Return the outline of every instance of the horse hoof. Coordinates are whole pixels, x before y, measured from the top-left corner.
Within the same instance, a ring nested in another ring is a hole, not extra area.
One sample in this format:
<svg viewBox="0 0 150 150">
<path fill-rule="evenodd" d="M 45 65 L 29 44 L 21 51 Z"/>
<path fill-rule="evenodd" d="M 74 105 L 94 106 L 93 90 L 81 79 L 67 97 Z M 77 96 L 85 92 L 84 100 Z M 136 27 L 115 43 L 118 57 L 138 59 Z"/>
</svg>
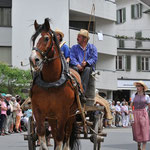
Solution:
<svg viewBox="0 0 150 150">
<path fill-rule="evenodd" d="M 39 150 L 48 150 L 48 147 L 43 145 L 44 146 L 40 146 Z"/>
</svg>

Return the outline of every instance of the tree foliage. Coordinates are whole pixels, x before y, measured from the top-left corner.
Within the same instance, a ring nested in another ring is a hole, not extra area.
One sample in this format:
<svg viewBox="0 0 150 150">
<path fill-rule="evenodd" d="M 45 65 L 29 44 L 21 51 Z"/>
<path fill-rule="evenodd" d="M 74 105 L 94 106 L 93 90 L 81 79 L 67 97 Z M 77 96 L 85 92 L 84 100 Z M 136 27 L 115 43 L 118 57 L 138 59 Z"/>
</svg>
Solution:
<svg viewBox="0 0 150 150">
<path fill-rule="evenodd" d="M 19 95 L 24 98 L 26 97 L 26 94 L 22 92 L 22 89 L 29 89 L 30 84 L 31 80 L 31 77 L 30 70 L 22 70 L 17 68 L 11 67 L 10 68 L 7 64 L 1 63 L 0 64 L 0 93 L 8 93 L 14 95 Z"/>
</svg>

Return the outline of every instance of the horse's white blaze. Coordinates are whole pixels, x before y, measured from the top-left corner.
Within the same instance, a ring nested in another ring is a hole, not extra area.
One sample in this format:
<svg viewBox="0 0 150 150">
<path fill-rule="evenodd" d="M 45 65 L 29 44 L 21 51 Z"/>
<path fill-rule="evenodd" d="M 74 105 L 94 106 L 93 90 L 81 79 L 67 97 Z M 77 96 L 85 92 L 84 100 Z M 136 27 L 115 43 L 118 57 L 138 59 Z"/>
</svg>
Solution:
<svg viewBox="0 0 150 150">
<path fill-rule="evenodd" d="M 46 140 L 45 136 L 39 136 L 40 143 L 40 147 L 39 150 L 48 150 L 47 143 L 46 145 Z"/>
<path fill-rule="evenodd" d="M 36 46 L 40 38 L 42 37 L 40 33 L 36 38 L 35 41 L 34 46 Z"/>
</svg>

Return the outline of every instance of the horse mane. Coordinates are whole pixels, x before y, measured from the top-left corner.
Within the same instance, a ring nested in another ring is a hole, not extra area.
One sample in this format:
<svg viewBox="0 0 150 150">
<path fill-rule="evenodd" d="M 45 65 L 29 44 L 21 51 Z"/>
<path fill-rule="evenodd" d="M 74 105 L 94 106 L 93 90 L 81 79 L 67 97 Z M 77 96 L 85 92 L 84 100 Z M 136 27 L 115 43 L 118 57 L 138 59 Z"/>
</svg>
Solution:
<svg viewBox="0 0 150 150">
<path fill-rule="evenodd" d="M 38 28 L 37 29 L 34 34 L 33 34 L 31 38 L 32 44 L 33 47 L 35 43 L 35 41 L 38 36 L 44 29 L 44 22 L 43 24 L 39 24 Z M 56 34 L 53 30 L 50 29 L 54 35 L 54 40 L 56 44 L 59 54 L 61 54 L 61 50 L 60 49 L 58 40 Z M 48 22 L 49 20 L 49 23 L 51 23 L 51 19 L 47 18 L 46 18 Z"/>
<path fill-rule="evenodd" d="M 33 44 L 34 47 L 35 41 L 35 40 L 38 36 L 44 29 L 44 22 L 43 24 L 39 24 L 38 27 L 38 28 L 33 35 L 32 34 L 31 40 Z M 47 22 L 48 20 L 50 24 L 51 23 L 51 19 L 47 18 L 46 17 Z"/>
</svg>

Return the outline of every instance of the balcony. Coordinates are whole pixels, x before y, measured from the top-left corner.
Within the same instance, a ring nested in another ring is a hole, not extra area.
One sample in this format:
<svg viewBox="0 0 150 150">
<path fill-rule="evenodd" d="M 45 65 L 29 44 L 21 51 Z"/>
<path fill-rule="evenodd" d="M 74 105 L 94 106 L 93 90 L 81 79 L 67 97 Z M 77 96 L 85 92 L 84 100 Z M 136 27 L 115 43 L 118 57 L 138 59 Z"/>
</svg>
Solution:
<svg viewBox="0 0 150 150">
<path fill-rule="evenodd" d="M 114 21 L 116 20 L 116 3 L 115 5 L 114 0 L 113 1 L 111 0 L 95 0 L 95 16 L 97 17 L 106 19 Z M 75 12 L 86 14 L 90 15 L 91 13 L 92 6 L 93 4 L 91 0 L 70 0 L 70 11 Z"/>
<path fill-rule="evenodd" d="M 149 51 L 150 49 L 150 40 L 143 40 L 129 39 L 118 39 L 117 46 L 119 51 L 120 50 L 126 50 L 135 51 L 140 50 L 147 51 L 145 50 Z"/>
<path fill-rule="evenodd" d="M 100 77 L 99 75 L 96 81 L 96 88 L 101 89 L 113 90 L 117 90 L 117 75 L 116 71 L 108 70 L 96 70 L 100 72 Z"/>
</svg>

